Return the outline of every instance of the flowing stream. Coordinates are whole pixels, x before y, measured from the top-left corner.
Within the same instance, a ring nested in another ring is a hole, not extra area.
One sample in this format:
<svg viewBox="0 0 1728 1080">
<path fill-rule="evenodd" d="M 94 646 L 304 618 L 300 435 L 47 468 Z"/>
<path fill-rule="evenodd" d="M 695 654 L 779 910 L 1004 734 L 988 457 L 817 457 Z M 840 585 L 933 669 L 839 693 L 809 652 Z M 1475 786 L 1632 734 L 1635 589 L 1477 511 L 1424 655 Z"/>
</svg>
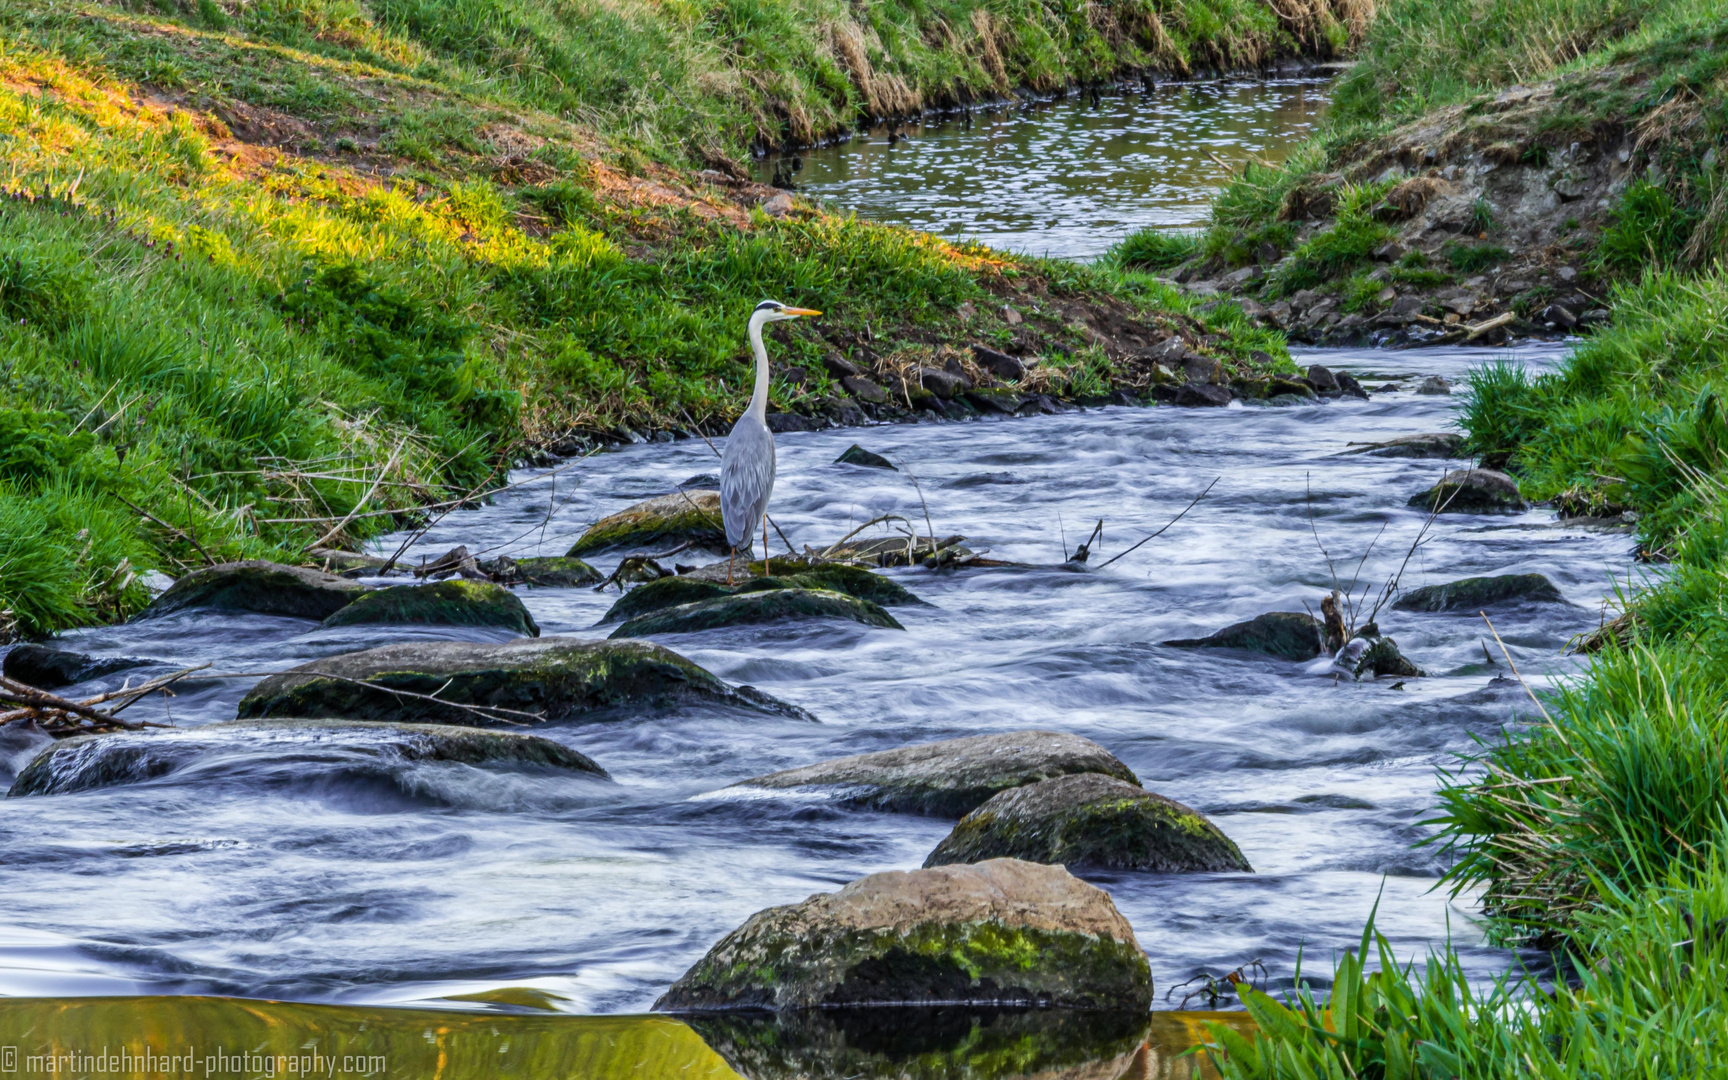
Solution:
<svg viewBox="0 0 1728 1080">
<path fill-rule="evenodd" d="M 1379 624 L 1429 677 L 1354 683 L 1305 673 L 1303 665 L 1238 653 L 1163 646 L 1269 611 L 1315 609 L 1336 575 L 1372 593 L 1399 568 L 1425 519 L 1406 500 L 1438 479 L 1446 463 L 1345 454 L 1351 444 L 1452 428 L 1475 350 L 1329 351 L 1301 357 L 1354 373 L 1375 396 L 1295 408 L 1096 408 L 1028 419 L 892 426 L 781 435 L 773 517 L 796 545 L 824 544 L 889 511 L 1028 568 L 887 572 L 933 606 L 896 610 L 905 632 L 830 621 L 733 628 L 661 639 L 715 673 L 805 707 L 820 723 L 701 709 L 553 725 L 541 732 L 597 759 L 618 783 L 434 762 L 384 762 L 337 748 L 239 740 L 179 771 L 140 783 L 0 803 L 6 915 L 0 930 L 0 994 L 30 997 L 216 994 L 367 1006 L 528 1002 L 574 1014 L 640 1013 L 719 938 L 760 908 L 799 900 L 879 870 L 917 867 L 952 824 L 940 819 L 846 809 L 808 798 L 739 798 L 714 793 L 746 777 L 844 755 L 951 737 L 1038 728 L 1072 732 L 1103 743 L 1155 790 L 1208 813 L 1254 865 L 1253 874 L 1090 874 L 1128 917 L 1150 958 L 1162 1009 L 1182 1003 L 1184 981 L 1260 960 L 1274 988 L 1291 985 L 1299 949 L 1317 978 L 1378 904 L 1378 925 L 1407 957 L 1451 937 L 1468 969 L 1486 979 L 1519 959 L 1482 941 L 1472 900 L 1437 888 L 1443 853 L 1423 846 L 1439 769 L 1532 710 L 1473 614 L 1380 613 Z M 1485 573 L 1542 572 L 1569 603 L 1497 609 L 1497 631 L 1534 683 L 1568 671 L 1564 642 L 1599 623 L 1602 599 L 1631 566 L 1627 532 L 1562 523 L 1536 509 L 1513 516 L 1444 515 L 1409 561 L 1405 589 Z M 222 674 L 131 713 L 188 727 L 230 719 L 254 677 L 314 658 L 419 637 L 502 641 L 502 632 L 457 628 L 319 627 L 287 618 L 202 612 L 65 635 L 65 648 L 177 666 L 209 662 Z M 486 554 L 561 555 L 591 521 L 718 468 L 705 443 L 638 444 L 552 471 L 524 471 L 494 505 L 445 517 L 408 557 L 434 556 L 459 543 Z M 1051 250 L 1084 255 L 1132 222 L 1087 219 L 1048 231 L 1040 212 L 966 219 L 974 236 L 1051 235 Z M 581 588 L 520 590 L 544 633 L 588 636 L 617 594 Z M 1120 204 L 1191 221 L 1198 183 L 1140 165 Z M 1099 140 L 1093 114 L 1074 103 L 1044 112 L 1054 143 Z M 1302 85 L 1257 90 L 1284 102 L 1241 123 L 1288 140 L 1287 97 L 1313 92 Z M 1216 478 L 1212 492 L 1168 532 L 1106 568 L 1100 563 L 1166 523 Z M 898 463 L 897 473 L 832 463 L 854 441 Z M 1089 569 L 1061 565 L 1101 518 L 1104 532 Z M 1527 346 L 1514 356 L 1534 368 L 1558 363 L 1558 346 Z M 1036 114 L 974 120 L 979 129 L 1037 127 Z M 1432 374 L 1461 387 L 1452 397 L 1414 392 Z M 1042 192 L 1003 187 L 990 197 L 1018 206 Z M 1162 184 L 1178 193 L 1162 205 L 1139 199 Z M 1235 101 L 1236 90 L 1169 89 Z M 116 675 L 67 692 L 118 686 Z M 826 168 L 807 156 L 806 182 Z"/>
</svg>

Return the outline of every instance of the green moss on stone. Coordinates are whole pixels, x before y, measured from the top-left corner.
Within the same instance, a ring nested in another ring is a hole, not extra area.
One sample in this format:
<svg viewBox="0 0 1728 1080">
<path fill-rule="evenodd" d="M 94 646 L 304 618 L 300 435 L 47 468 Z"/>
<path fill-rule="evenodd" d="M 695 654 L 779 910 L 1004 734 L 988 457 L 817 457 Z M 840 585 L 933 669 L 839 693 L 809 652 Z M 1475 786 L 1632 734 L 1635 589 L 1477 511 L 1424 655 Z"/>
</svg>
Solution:
<svg viewBox="0 0 1728 1080">
<path fill-rule="evenodd" d="M 325 627 L 375 624 L 402 625 L 457 625 L 501 627 L 532 637 L 539 636 L 539 628 L 521 601 L 507 589 L 494 583 L 454 578 L 444 581 L 426 584 L 397 586 L 371 591 L 324 620 Z"/>
<path fill-rule="evenodd" d="M 242 611 L 323 620 L 369 591 L 356 582 L 316 570 L 254 560 L 203 568 L 183 576 L 141 613 L 139 618 L 157 617 L 184 610 L 203 608 Z"/>
<path fill-rule="evenodd" d="M 616 547 L 660 547 L 685 541 L 715 550 L 727 550 L 718 491 L 690 490 L 648 500 L 602 519 L 584 533 L 566 554 L 569 558 Z"/>
<path fill-rule="evenodd" d="M 660 634 L 694 632 L 728 626 L 774 622 L 801 617 L 841 618 L 881 628 L 904 629 L 891 615 L 874 603 L 828 590 L 793 588 L 772 588 L 760 591 L 734 593 L 649 613 L 629 620 L 610 635 L 614 639 Z"/>
</svg>

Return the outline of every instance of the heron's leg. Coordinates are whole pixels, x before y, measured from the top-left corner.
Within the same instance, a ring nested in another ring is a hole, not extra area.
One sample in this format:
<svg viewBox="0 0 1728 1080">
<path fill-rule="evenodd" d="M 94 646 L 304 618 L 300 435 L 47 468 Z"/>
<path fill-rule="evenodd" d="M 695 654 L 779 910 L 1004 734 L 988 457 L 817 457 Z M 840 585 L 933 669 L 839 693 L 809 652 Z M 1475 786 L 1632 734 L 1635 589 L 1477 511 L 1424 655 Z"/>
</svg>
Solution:
<svg viewBox="0 0 1728 1080">
<path fill-rule="evenodd" d="M 733 583 L 733 574 L 735 562 L 736 551 L 735 547 L 730 548 L 727 583 L 730 588 Z"/>
<path fill-rule="evenodd" d="M 768 536 L 768 522 L 766 513 L 764 512 L 762 524 L 764 543 L 764 577 L 772 577 L 771 571 L 769 541 Z"/>
</svg>

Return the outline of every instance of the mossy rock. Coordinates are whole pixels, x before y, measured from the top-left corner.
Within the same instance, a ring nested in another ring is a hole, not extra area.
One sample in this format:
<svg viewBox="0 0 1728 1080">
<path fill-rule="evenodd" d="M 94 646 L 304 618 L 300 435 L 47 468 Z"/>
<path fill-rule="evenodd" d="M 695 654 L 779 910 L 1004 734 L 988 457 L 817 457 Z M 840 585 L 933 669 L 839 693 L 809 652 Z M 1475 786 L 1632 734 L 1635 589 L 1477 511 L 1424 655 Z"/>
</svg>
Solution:
<svg viewBox="0 0 1728 1080">
<path fill-rule="evenodd" d="M 1322 650 L 1322 628 L 1319 622 L 1306 613 L 1272 612 L 1232 625 L 1203 638 L 1166 640 L 1163 644 L 1183 648 L 1226 648 L 1257 652 L 1285 659 L 1299 661 L 1314 659 Z"/>
<path fill-rule="evenodd" d="M 1515 480 L 1501 472 L 1480 468 L 1447 472 L 1440 483 L 1410 499 L 1408 506 L 1431 510 L 1438 506 L 1442 512 L 1485 513 L 1511 513 L 1526 510 L 1528 505 L 1520 494 Z"/>
<path fill-rule="evenodd" d="M 1428 459 L 1456 459 L 1463 455 L 1464 436 L 1456 433 L 1422 433 L 1369 444 L 1347 450 L 1346 454 L 1391 458 Z"/>
<path fill-rule="evenodd" d="M 642 502 L 603 518 L 588 529 L 566 554 L 572 558 L 616 547 L 662 547 L 688 541 L 697 546 L 724 552 L 728 549 L 723 526 L 719 491 L 696 489 L 681 491 Z"/>
<path fill-rule="evenodd" d="M 1148 962 L 1126 920 L 1103 891 L 1077 879 L 1060 867 L 998 858 L 977 864 L 873 874 L 834 892 L 759 912 L 717 944 L 655 1003 L 655 1010 L 787 1009 L 922 1003 L 1060 1006 L 1146 1010 L 1151 1004 L 1152 986 Z"/>
<path fill-rule="evenodd" d="M 677 576 L 659 579 L 641 584 L 624 593 L 600 620 L 600 626 L 635 618 L 646 614 L 731 594 L 731 590 L 725 586 L 708 580 L 684 576 Z"/>
<path fill-rule="evenodd" d="M 958 738 L 851 756 L 744 780 L 730 789 L 800 790 L 826 794 L 845 805 L 956 818 L 972 811 L 1000 792 L 1070 774 L 1098 773 L 1137 785 L 1138 780 L 1130 769 L 1100 744 L 1072 734 L 1033 730 Z"/>
<path fill-rule="evenodd" d="M 188 573 L 158 597 L 137 618 L 144 619 L 158 617 L 183 610 L 205 608 L 324 620 L 369 591 L 368 587 L 341 577 L 310 568 L 288 566 L 261 560 L 251 560 L 208 567 Z"/>
<path fill-rule="evenodd" d="M 566 556 L 516 559 L 504 556 L 482 565 L 501 584 L 524 585 L 547 588 L 571 588 L 599 583 L 605 576 L 599 570 L 583 560 Z"/>
<path fill-rule="evenodd" d="M 539 628 L 526 608 L 511 591 L 494 583 L 453 578 L 448 580 L 426 584 L 395 586 L 372 591 L 323 621 L 325 627 L 361 625 L 439 625 L 501 627 L 532 637 L 539 637 Z"/>
<path fill-rule="evenodd" d="M 1375 640 L 1358 662 L 1354 670 L 1356 677 L 1372 676 L 1423 677 L 1425 672 L 1401 654 L 1393 638 L 1382 637 Z"/>
<path fill-rule="evenodd" d="M 665 648 L 641 641 L 598 642 L 548 636 L 496 644 L 434 641 L 404 643 L 321 659 L 263 679 L 239 704 L 239 718 L 322 717 L 391 722 L 433 722 L 471 726 L 497 723 L 565 720 L 600 710 L 654 710 L 696 701 L 810 719 L 803 711 L 746 686 L 733 687 L 687 659 Z M 462 705 L 512 710 L 502 714 L 479 715 Z"/>
<path fill-rule="evenodd" d="M 1141 870 L 1166 873 L 1252 871 L 1239 849 L 1207 817 L 1182 804 L 1123 780 L 1098 774 L 1076 774 L 1004 791 L 964 817 L 924 862 L 927 867 L 1005 857 L 1077 867 Z"/>
<path fill-rule="evenodd" d="M 730 626 L 780 622 L 796 618 L 812 617 L 845 619 L 871 626 L 903 630 L 902 625 L 877 604 L 828 590 L 791 588 L 778 588 L 759 591 L 734 593 L 649 613 L 629 620 L 609 635 L 613 639 L 638 637 L 655 634 L 688 633 Z"/>
<path fill-rule="evenodd" d="M 1395 610 L 1434 613 L 1457 610 L 1473 611 L 1509 603 L 1567 603 L 1555 585 L 1543 575 L 1535 573 L 1467 578 L 1441 585 L 1427 586 L 1413 590 L 1399 597 L 1391 606 Z"/>
<path fill-rule="evenodd" d="M 609 780 L 606 771 L 585 755 L 541 736 L 440 725 L 414 724 L 363 724 L 348 720 L 297 719 L 236 721 L 178 730 L 77 736 L 61 741 L 37 756 L 16 778 L 9 796 L 62 794 L 138 783 L 165 776 L 209 758 L 231 755 L 237 750 L 279 751 L 283 759 L 307 766 L 315 765 L 321 752 L 327 758 L 342 755 L 386 769 L 403 762 L 448 762 L 480 766 L 499 765 L 555 769 Z"/>
<path fill-rule="evenodd" d="M 895 471 L 899 471 L 888 459 L 865 449 L 855 442 L 835 460 L 834 464 L 846 464 Z"/>
<path fill-rule="evenodd" d="M 38 689 L 53 690 L 143 666 L 161 663 L 155 660 L 127 657 L 95 657 L 33 643 L 22 643 L 8 650 L 0 664 L 0 674 Z"/>
<path fill-rule="evenodd" d="M 740 1076 L 755 1080 L 809 1080 L 814 1077 L 883 1080 L 1105 1080 L 1147 1075 L 1134 1066 L 1155 1015 L 1138 1010 L 1059 1009 L 1001 1009 L 988 1007 L 932 1006 L 923 1008 L 800 1009 L 777 1012 L 734 1012 L 685 1015 L 683 1019 Z M 1187 1048 L 1189 1039 L 1171 1051 Z"/>
<path fill-rule="evenodd" d="M 705 576 L 686 575 L 661 579 L 638 586 L 623 595 L 599 622 L 604 625 L 683 605 L 725 596 L 780 589 L 817 589 L 841 593 L 882 606 L 928 605 L 898 583 L 861 568 L 835 564 L 823 564 L 801 569 L 798 564 L 785 564 L 792 573 L 768 577 L 760 576 L 761 563 L 756 563 L 757 573 L 749 574 L 743 564 L 739 564 L 738 584 L 728 587 Z"/>
</svg>

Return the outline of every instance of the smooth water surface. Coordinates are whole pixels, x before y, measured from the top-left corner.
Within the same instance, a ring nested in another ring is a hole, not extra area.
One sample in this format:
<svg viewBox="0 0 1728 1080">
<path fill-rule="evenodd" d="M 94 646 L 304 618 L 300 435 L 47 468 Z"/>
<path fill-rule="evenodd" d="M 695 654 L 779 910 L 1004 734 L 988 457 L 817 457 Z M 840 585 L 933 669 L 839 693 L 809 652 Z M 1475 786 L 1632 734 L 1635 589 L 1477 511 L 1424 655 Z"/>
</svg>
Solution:
<svg viewBox="0 0 1728 1080">
<path fill-rule="evenodd" d="M 970 118 L 952 117 L 870 131 L 836 145 L 797 152 L 804 168 L 792 176 L 799 192 L 863 217 L 1033 255 L 1083 259 L 1098 256 L 1129 233 L 1143 227 L 1192 227 L 1205 222 L 1212 194 L 1248 161 L 1278 162 L 1303 141 L 1318 121 L 1328 99 L 1327 82 L 1307 78 L 1163 83 L 1142 92 L 1104 94 L 1094 102 L 1085 95 L 977 111 Z M 765 182 L 791 158 L 760 161 L 757 171 Z"/>
<path fill-rule="evenodd" d="M 821 723 L 703 709 L 546 726 L 542 732 L 592 755 L 618 783 L 443 763 L 365 761 L 334 746 L 293 752 L 260 741 L 142 784 L 0 802 L 0 845 L 5 861 L 0 993 L 39 996 L 160 993 L 260 995 L 323 1002 L 404 1004 L 527 986 L 569 1012 L 641 1012 L 715 941 L 760 908 L 799 900 L 878 870 L 917 867 L 951 822 L 845 809 L 806 799 L 713 797 L 725 785 L 764 772 L 907 743 L 1033 727 L 1074 732 L 1103 743 L 1155 790 L 1205 811 L 1245 852 L 1254 874 L 1099 874 L 1149 953 L 1160 996 L 1186 979 L 1262 959 L 1276 985 L 1288 985 L 1299 948 L 1315 973 L 1357 937 L 1378 896 L 1380 926 L 1407 956 L 1453 934 L 1467 967 L 1486 978 L 1515 959 L 1481 944 L 1469 896 L 1456 905 L 1435 888 L 1441 853 L 1419 847 L 1439 768 L 1530 709 L 1523 692 L 1485 659 L 1486 629 L 1476 615 L 1382 612 L 1378 623 L 1431 678 L 1348 684 L 1266 657 L 1162 646 L 1268 611 L 1315 609 L 1331 581 L 1315 532 L 1347 582 L 1380 530 L 1360 580 L 1374 587 L 1398 567 L 1424 518 L 1405 501 L 1440 477 L 1445 463 L 1339 455 L 1352 442 L 1448 428 L 1460 399 L 1412 392 L 1422 375 L 1460 379 L 1481 351 L 1319 353 L 1375 387 L 1395 377 L 1400 391 L 1298 408 L 1106 408 L 1024 419 L 876 427 L 781 436 L 773 517 L 797 545 L 827 543 L 886 510 L 919 522 L 1032 568 L 891 573 L 934 607 L 895 609 L 905 632 L 834 622 L 735 628 L 661 639 L 716 672 L 807 708 Z M 1410 563 L 1405 588 L 1486 573 L 1540 572 L 1555 580 L 1571 605 L 1497 610 L 1495 624 L 1526 674 L 1568 670 L 1559 653 L 1570 635 L 1596 626 L 1613 577 L 1629 571 L 1630 535 L 1564 524 L 1540 508 L 1517 516 L 1446 515 Z M 409 558 L 463 544 L 476 552 L 561 554 L 592 520 L 717 468 L 709 446 L 691 440 L 599 454 L 443 520 Z M 69 635 L 69 648 L 258 674 L 329 654 L 417 636 L 481 639 L 494 631 L 357 627 L 328 631 L 298 620 L 203 612 Z M 601 638 L 594 625 L 616 596 L 581 588 L 521 591 L 544 632 Z M 229 719 L 253 678 L 212 679 L 132 713 L 189 726 Z M 1217 477 L 1213 492 L 1169 532 L 1105 569 L 1097 564 L 1165 523 Z M 854 440 L 902 464 L 902 473 L 831 464 Z M 1105 533 L 1089 570 L 1058 565 L 1101 517 Z M 1542 345 L 1517 354 L 1537 368 L 1557 361 L 1559 349 Z"/>
</svg>

